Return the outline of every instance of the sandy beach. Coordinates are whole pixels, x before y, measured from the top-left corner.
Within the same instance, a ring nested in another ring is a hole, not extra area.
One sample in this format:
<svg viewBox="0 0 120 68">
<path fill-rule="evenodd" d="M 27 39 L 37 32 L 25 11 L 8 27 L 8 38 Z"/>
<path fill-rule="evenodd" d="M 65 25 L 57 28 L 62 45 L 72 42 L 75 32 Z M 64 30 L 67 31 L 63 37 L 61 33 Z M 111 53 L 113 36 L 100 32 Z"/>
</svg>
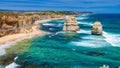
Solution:
<svg viewBox="0 0 120 68">
<path fill-rule="evenodd" d="M 51 19 L 39 20 L 34 23 L 32 27 L 31 25 L 33 31 L 29 33 L 21 33 L 9 35 L 5 36 L 0 38 L 0 56 L 1 56 L 6 54 L 6 50 L 5 52 L 6 48 L 9 48 L 13 45 L 26 39 L 30 39 L 37 36 L 43 36 L 50 33 L 43 31 L 39 29 L 40 25 L 38 24 L 46 22 L 53 20 L 62 19 L 64 18 L 53 18 Z M 14 67 L 12 66 L 16 66 L 16 64 L 12 63 L 11 64 L 5 67 L 6 68 L 11 68 L 11 66 Z M 0 67 L 1 67 L 1 66 L 0 65 Z"/>
<path fill-rule="evenodd" d="M 48 34 L 48 33 L 41 30 L 39 30 L 40 25 L 39 24 L 39 23 L 43 23 L 48 21 L 60 19 L 64 19 L 62 18 L 55 18 L 51 19 L 39 20 L 34 23 L 35 25 L 32 26 L 33 31 L 29 33 L 22 33 L 14 34 L 6 36 L 0 38 L 0 45 L 4 45 L 14 41 L 18 39 L 24 39 L 22 40 L 27 39 L 37 36 L 41 36 L 47 34 Z"/>
</svg>

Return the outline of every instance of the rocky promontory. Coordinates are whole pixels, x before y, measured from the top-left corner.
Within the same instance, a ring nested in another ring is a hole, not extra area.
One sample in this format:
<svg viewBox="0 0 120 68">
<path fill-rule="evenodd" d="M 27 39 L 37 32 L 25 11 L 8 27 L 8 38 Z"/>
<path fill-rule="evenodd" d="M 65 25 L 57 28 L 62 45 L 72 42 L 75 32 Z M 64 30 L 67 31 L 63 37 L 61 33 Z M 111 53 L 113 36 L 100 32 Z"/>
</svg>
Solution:
<svg viewBox="0 0 120 68">
<path fill-rule="evenodd" d="M 35 21 L 42 20 L 51 19 L 49 20 L 56 18 L 62 18 L 66 15 L 61 14 L 57 14 L 53 12 L 49 12 L 49 14 L 47 13 L 48 14 L 43 14 L 47 12 L 42 13 L 44 12 L 25 12 L 21 13 L 15 12 L 0 12 L 0 37 L 7 36 L 5 35 L 10 35 L 20 33 L 27 33 L 34 32 L 33 26 L 37 25 L 35 23 Z M 38 29 L 39 31 L 39 26 Z"/>
<path fill-rule="evenodd" d="M 92 29 L 91 34 L 96 35 L 102 35 L 102 30 L 103 30 L 101 22 L 98 22 L 98 21 L 94 23 Z"/>
<path fill-rule="evenodd" d="M 65 20 L 64 27 L 63 26 L 63 31 L 68 32 L 75 32 L 80 30 L 76 19 L 74 16 L 67 16 Z"/>
<path fill-rule="evenodd" d="M 1 37 L 14 34 L 23 33 L 29 33 L 34 31 L 32 27 L 34 26 L 35 21 L 41 20 L 45 20 L 48 19 L 52 20 L 56 18 L 63 18 L 67 15 L 71 15 L 73 16 L 73 15 L 77 16 L 75 15 L 87 14 L 82 12 L 65 11 L 38 11 L 36 12 L 26 11 L 25 12 L 21 11 L 23 12 L 15 11 L 10 12 L 12 11 L 1 11 L 0 14 L 0 37 Z M 65 31 L 70 31 L 74 32 L 79 31 L 79 28 L 76 20 L 75 17 L 69 17 L 71 18 L 66 19 L 66 21 L 65 25 L 63 29 Z M 69 27 L 66 27 L 67 26 Z"/>
</svg>

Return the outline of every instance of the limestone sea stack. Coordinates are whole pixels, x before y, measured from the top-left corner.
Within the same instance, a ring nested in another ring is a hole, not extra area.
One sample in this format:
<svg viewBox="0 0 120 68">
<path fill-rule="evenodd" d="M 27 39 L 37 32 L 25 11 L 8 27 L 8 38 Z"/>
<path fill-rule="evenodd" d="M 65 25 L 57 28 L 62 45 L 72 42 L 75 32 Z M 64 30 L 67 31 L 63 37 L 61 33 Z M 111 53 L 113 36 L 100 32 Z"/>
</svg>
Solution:
<svg viewBox="0 0 120 68">
<path fill-rule="evenodd" d="M 66 16 L 65 22 L 63 27 L 63 31 L 68 32 L 76 32 L 80 30 L 76 19 L 74 16 Z"/>
<path fill-rule="evenodd" d="M 98 22 L 98 21 L 94 23 L 92 29 L 91 34 L 96 35 L 102 35 L 102 30 L 103 30 L 101 22 Z"/>
</svg>

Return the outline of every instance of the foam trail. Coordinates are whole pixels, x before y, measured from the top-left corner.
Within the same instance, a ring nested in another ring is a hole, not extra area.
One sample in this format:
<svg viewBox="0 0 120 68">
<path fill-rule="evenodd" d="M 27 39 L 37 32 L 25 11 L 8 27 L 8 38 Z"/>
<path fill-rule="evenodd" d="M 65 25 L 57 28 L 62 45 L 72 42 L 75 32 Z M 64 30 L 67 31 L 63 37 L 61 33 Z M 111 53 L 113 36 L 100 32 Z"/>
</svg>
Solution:
<svg viewBox="0 0 120 68">
<path fill-rule="evenodd" d="M 88 18 L 82 17 L 76 19 L 79 20 L 87 19 Z"/>
<path fill-rule="evenodd" d="M 66 33 L 62 31 L 58 31 L 60 32 L 55 33 L 55 35 L 62 33 Z"/>
<path fill-rule="evenodd" d="M 82 30 L 76 32 L 78 33 L 82 33 L 91 34 L 91 31 L 87 30 L 80 29 Z"/>
<path fill-rule="evenodd" d="M 52 26 L 59 27 L 63 26 L 63 24 L 59 24 L 61 23 L 57 24 L 47 23 L 41 24 L 44 26 Z"/>
<path fill-rule="evenodd" d="M 88 17 L 78 17 L 75 19 L 79 20 L 88 19 Z"/>
<path fill-rule="evenodd" d="M 103 31 L 103 36 L 105 37 L 105 41 L 109 43 L 113 46 L 118 46 L 120 44 L 120 40 L 114 35 L 112 34 L 108 34 L 108 33 Z"/>
<path fill-rule="evenodd" d="M 87 16 L 92 14 L 82 14 L 84 15 L 80 15 L 83 16 Z"/>
<path fill-rule="evenodd" d="M 59 27 L 64 25 L 59 23 L 57 26 L 59 26 Z"/>
<path fill-rule="evenodd" d="M 55 32 L 57 33 L 50 35 L 52 36 L 48 36 L 51 38 L 53 36 L 57 35 L 61 33 L 66 33 L 62 31 L 58 31 L 60 32 Z"/>
<path fill-rule="evenodd" d="M 54 26 L 54 24 L 46 23 L 45 23 L 41 25 L 48 26 Z"/>
<path fill-rule="evenodd" d="M 94 48 L 100 47 L 102 46 L 97 46 L 93 43 L 83 42 L 71 42 L 71 43 L 76 45 L 77 46 L 89 47 Z"/>
<path fill-rule="evenodd" d="M 14 62 L 10 64 L 5 67 L 6 68 L 17 68 L 15 67 L 20 66 Z M 17 57 L 13 60 L 15 60 L 19 57 Z"/>
<path fill-rule="evenodd" d="M 5 67 L 6 68 L 16 68 L 18 65 L 17 64 L 13 62 L 14 63 L 12 63 Z"/>
<path fill-rule="evenodd" d="M 92 23 L 82 22 L 78 22 L 78 24 L 82 24 L 92 26 Z"/>
</svg>

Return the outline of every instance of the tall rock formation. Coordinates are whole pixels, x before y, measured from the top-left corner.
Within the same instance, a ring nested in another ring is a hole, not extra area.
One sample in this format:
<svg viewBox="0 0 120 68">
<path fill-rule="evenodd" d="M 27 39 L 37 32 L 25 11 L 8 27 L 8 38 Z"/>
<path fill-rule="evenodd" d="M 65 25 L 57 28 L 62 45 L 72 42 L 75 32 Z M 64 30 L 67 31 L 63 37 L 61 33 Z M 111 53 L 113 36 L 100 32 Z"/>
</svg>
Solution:
<svg viewBox="0 0 120 68">
<path fill-rule="evenodd" d="M 75 32 L 80 30 L 77 22 L 76 18 L 72 16 L 67 16 L 65 20 L 64 27 L 63 26 L 63 31 L 68 32 Z"/>
<path fill-rule="evenodd" d="M 94 23 L 92 29 L 91 34 L 96 35 L 102 35 L 102 30 L 103 30 L 101 22 L 98 22 L 98 21 Z"/>
</svg>

